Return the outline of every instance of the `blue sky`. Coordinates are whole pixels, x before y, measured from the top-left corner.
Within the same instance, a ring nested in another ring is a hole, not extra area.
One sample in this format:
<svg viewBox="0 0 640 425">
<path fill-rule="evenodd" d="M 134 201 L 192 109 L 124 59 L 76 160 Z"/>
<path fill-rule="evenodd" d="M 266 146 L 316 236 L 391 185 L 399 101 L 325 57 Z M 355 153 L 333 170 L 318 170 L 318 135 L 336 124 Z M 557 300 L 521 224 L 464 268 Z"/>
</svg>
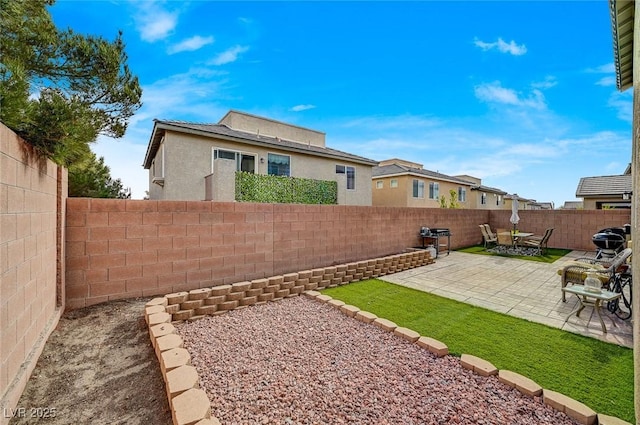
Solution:
<svg viewBox="0 0 640 425">
<path fill-rule="evenodd" d="M 92 150 L 104 158 L 113 176 L 132 189 L 133 198 L 141 199 L 148 188 L 148 173 L 141 167 L 155 118 L 215 123 L 231 108 L 326 132 L 327 146 L 378 160 L 396 157 L 424 164 L 424 168 L 451 175 L 468 174 L 481 178 L 484 184 L 542 202 L 554 202 L 557 207 L 574 198 L 580 177 L 621 174 L 631 159 L 632 90 L 621 93 L 616 90 L 608 1 L 552 1 L 340 2 L 86 1 L 59 0 L 49 9 L 57 26 L 112 39 L 122 29 L 131 68 L 141 81 L 144 105 L 131 120 L 126 136 L 118 140 L 101 138 Z"/>
</svg>

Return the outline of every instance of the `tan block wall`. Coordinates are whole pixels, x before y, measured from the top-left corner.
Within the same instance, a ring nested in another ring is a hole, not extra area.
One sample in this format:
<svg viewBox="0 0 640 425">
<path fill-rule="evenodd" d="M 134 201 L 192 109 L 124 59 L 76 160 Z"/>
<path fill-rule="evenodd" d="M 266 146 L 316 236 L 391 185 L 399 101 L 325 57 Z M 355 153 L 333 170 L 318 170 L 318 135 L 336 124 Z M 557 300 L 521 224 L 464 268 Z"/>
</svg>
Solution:
<svg viewBox="0 0 640 425">
<path fill-rule="evenodd" d="M 303 270 L 375 258 L 398 253 L 422 244 L 418 234 L 420 226 L 450 228 L 452 232 L 451 243 L 453 249 L 477 244 L 482 241 L 479 224 L 490 223 L 493 228 L 509 226 L 510 211 L 458 210 L 443 209 L 238 203 L 221 203 L 197 201 L 153 201 L 70 198 L 67 202 L 66 288 L 68 308 L 75 308 L 116 299 L 164 294 L 251 280 Z M 594 250 L 590 237 L 600 228 L 624 224 L 629 221 L 629 211 L 581 211 L 555 210 L 551 211 L 521 211 L 520 229 L 542 234 L 547 227 L 555 227 L 549 246 L 588 250 Z"/>
<path fill-rule="evenodd" d="M 58 198 L 66 197 L 66 170 L 61 170 L 52 162 L 29 159 L 27 145 L 5 126 L 0 123 L 0 257 L 1 277 L 0 300 L 0 410 L 8 412 L 15 407 L 48 337 L 58 321 L 64 302 L 63 294 L 56 291 L 64 289 L 63 280 L 64 275 L 57 270 L 57 258 L 64 253 L 63 232 L 57 230 L 58 223 L 63 222 L 57 212 Z M 1 415 L 0 424 L 8 423 L 7 415 Z"/>
</svg>

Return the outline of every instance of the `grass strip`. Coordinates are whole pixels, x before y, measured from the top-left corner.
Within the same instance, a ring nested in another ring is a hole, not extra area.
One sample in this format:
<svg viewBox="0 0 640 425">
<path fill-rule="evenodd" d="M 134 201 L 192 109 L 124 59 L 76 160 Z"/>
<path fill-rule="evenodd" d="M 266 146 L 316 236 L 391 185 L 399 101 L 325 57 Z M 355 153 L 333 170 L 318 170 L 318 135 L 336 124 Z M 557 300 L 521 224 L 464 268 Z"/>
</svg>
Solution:
<svg viewBox="0 0 640 425">
<path fill-rule="evenodd" d="M 512 255 L 508 254 L 491 252 L 486 250 L 482 244 L 458 249 L 456 251 L 483 255 L 498 256 L 533 261 L 547 263 L 552 263 L 572 251 L 567 249 L 550 248 L 546 249 L 544 255 L 535 256 L 517 255 Z"/>
<path fill-rule="evenodd" d="M 324 289 L 323 293 L 411 329 L 421 334 L 441 341 L 447 345 L 452 355 L 471 354 L 489 361 L 499 369 L 511 370 L 530 378 L 545 388 L 562 393 L 583 403 L 596 411 L 634 423 L 633 353 L 631 349 L 563 331 L 559 329 L 517 318 L 420 291 L 375 279 L 371 279 L 334 288 Z"/>
</svg>

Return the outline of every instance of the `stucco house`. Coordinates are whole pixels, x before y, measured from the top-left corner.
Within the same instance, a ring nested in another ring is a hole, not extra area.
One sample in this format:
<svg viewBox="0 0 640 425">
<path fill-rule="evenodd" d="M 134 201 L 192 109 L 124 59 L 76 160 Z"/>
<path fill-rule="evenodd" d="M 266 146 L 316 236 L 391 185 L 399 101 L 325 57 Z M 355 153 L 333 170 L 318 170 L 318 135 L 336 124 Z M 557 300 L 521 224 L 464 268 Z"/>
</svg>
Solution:
<svg viewBox="0 0 640 425">
<path fill-rule="evenodd" d="M 430 208 L 439 208 L 442 195 L 449 203 L 450 197 L 450 189 L 455 191 L 460 208 L 473 208 L 469 200 L 469 196 L 473 183 L 459 178 L 424 169 L 422 164 L 395 158 L 378 162 L 378 166 L 373 168 L 373 176 L 371 182 L 373 195 L 372 196 L 373 206 L 421 207 Z"/>
<path fill-rule="evenodd" d="M 325 143 L 325 133 L 234 110 L 230 110 L 217 124 L 207 124 L 165 120 L 154 120 L 154 125 L 143 164 L 144 168 L 149 170 L 149 200 L 200 200 L 235 201 L 235 171 L 244 171 L 258 174 L 297 177 L 319 180 L 337 181 L 338 190 L 337 204 L 352 205 L 372 205 L 371 184 L 372 168 L 377 162 L 366 158 L 327 147 Z"/>
<path fill-rule="evenodd" d="M 469 208 L 476 209 L 488 209 L 493 210 L 504 209 L 506 208 L 505 197 L 508 193 L 500 189 L 483 185 L 481 179 L 479 178 L 467 175 L 458 175 L 454 177 L 471 182 L 473 184 L 468 198 L 468 202 Z"/>
<path fill-rule="evenodd" d="M 627 174 L 589 177 L 584 177 L 580 179 L 576 192 L 576 197 L 583 199 L 583 209 L 590 209 L 631 208 L 631 203 L 630 196 L 632 192 L 632 177 L 630 173 Z"/>
</svg>

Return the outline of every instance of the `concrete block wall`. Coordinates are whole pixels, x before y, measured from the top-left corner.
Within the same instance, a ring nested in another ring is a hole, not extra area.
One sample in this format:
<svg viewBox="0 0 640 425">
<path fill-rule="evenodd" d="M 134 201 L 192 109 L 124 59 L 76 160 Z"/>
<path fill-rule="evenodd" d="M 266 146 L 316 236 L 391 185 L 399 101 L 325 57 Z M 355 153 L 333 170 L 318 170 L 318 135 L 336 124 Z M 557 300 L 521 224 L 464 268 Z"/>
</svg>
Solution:
<svg viewBox="0 0 640 425">
<path fill-rule="evenodd" d="M 66 171 L 60 169 L 52 162 L 34 157 L 27 144 L 6 127 L 0 123 L 0 367 L 0 421 L 1 425 L 9 422 L 7 413 L 15 407 L 50 333 L 55 327 L 64 308 L 63 274 L 59 269 L 59 255 L 63 255 L 64 249 L 63 229 L 59 227 L 63 222 L 57 208 L 66 196 Z"/>
<path fill-rule="evenodd" d="M 164 294 L 233 283 L 390 255 L 422 244 L 418 234 L 420 226 L 449 228 L 452 232 L 451 243 L 453 249 L 480 243 L 482 239 L 478 224 L 490 223 L 492 228 L 509 227 L 510 211 L 473 210 L 282 204 L 230 203 L 199 201 L 155 201 L 71 198 L 67 200 L 66 284 L 68 308 L 76 308 L 116 299 Z M 594 250 L 590 237 L 600 228 L 623 224 L 629 221 L 629 211 L 522 211 L 519 228 L 542 234 L 547 227 L 556 227 L 549 246 L 586 250 Z"/>
</svg>

